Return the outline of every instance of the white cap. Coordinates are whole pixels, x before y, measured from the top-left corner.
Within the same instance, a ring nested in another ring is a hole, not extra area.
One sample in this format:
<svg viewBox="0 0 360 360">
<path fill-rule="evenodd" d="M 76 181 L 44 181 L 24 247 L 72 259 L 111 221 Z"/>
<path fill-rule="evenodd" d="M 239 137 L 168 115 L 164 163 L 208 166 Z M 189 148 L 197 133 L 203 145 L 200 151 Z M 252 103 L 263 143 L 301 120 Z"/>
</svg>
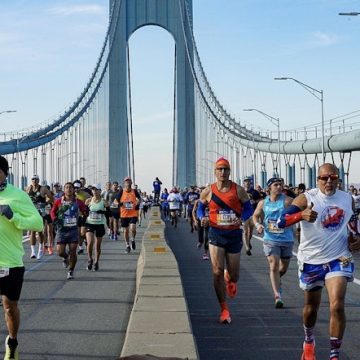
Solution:
<svg viewBox="0 0 360 360">
<path fill-rule="evenodd" d="M 97 183 L 98 184 L 93 184 L 92 187 L 93 188 L 100 190 L 102 189 L 101 184 Z"/>
<path fill-rule="evenodd" d="M 39 180 L 39 176 L 35 174 L 34 174 L 31 179 L 35 179 Z"/>
</svg>

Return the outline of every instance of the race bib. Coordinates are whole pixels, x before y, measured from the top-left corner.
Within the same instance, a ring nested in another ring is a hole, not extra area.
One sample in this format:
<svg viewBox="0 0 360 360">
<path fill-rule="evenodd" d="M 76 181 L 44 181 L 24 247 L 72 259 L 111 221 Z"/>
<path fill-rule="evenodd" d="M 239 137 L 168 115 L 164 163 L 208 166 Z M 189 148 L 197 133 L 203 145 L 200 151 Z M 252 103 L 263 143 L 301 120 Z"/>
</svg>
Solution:
<svg viewBox="0 0 360 360">
<path fill-rule="evenodd" d="M 75 217 L 66 217 L 64 218 L 64 222 L 63 226 L 66 227 L 72 227 L 77 226 L 77 218 Z"/>
<path fill-rule="evenodd" d="M 0 268 L 0 278 L 5 277 L 9 275 L 9 268 Z"/>
<path fill-rule="evenodd" d="M 268 219 L 268 231 L 271 233 L 279 234 L 284 233 L 284 230 L 286 229 L 280 228 L 278 228 L 277 224 L 277 220 Z"/>
<path fill-rule="evenodd" d="M 129 201 L 125 202 L 124 201 L 123 205 L 126 210 L 132 210 L 133 208 L 133 202 Z"/>
<path fill-rule="evenodd" d="M 179 202 L 169 202 L 169 206 L 170 210 L 178 210 L 180 206 L 178 205 L 180 205 Z"/>
<path fill-rule="evenodd" d="M 94 211 L 90 211 L 89 216 L 90 220 L 95 221 L 101 221 L 102 219 L 102 214 L 100 214 Z"/>
<path fill-rule="evenodd" d="M 111 202 L 110 208 L 112 208 L 116 209 L 120 206 L 118 204 L 113 202 L 112 204 Z"/>
<path fill-rule="evenodd" d="M 233 222 L 236 218 L 236 214 L 231 210 L 219 210 L 218 214 L 217 215 L 217 225 L 222 226 L 228 226 L 233 224 Z"/>
</svg>

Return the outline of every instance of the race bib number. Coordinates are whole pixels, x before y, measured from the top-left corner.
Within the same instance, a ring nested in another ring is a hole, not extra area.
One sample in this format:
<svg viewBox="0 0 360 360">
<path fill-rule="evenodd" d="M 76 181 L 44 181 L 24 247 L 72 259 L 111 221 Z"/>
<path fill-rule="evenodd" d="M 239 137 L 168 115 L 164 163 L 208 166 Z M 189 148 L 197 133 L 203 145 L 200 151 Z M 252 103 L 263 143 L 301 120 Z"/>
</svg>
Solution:
<svg viewBox="0 0 360 360">
<path fill-rule="evenodd" d="M 284 230 L 286 230 L 282 228 L 278 228 L 277 224 L 277 220 L 274 220 L 268 219 L 268 231 L 271 233 L 279 234 L 284 233 Z"/>
<path fill-rule="evenodd" d="M 89 216 L 90 220 L 95 221 L 101 221 L 102 219 L 102 214 L 100 214 L 94 211 L 90 211 L 90 212 Z"/>
<path fill-rule="evenodd" d="M 111 202 L 110 208 L 116 209 L 120 206 L 118 204 L 113 202 L 112 204 Z"/>
<path fill-rule="evenodd" d="M 126 210 L 132 210 L 133 208 L 133 202 L 129 201 L 123 203 L 125 204 L 123 205 Z"/>
<path fill-rule="evenodd" d="M 65 217 L 64 220 L 64 225 L 62 226 L 67 227 L 72 227 L 77 226 L 77 218 L 75 217 Z"/>
<path fill-rule="evenodd" d="M 169 206 L 170 210 L 177 210 L 181 207 L 180 206 L 179 202 L 169 202 Z"/>
<path fill-rule="evenodd" d="M 9 268 L 0 268 L 0 278 L 5 277 L 9 275 Z"/>
<path fill-rule="evenodd" d="M 233 224 L 233 222 L 236 218 L 236 214 L 231 210 L 219 210 L 218 214 L 217 215 L 217 225 L 222 226 L 228 226 Z"/>
</svg>

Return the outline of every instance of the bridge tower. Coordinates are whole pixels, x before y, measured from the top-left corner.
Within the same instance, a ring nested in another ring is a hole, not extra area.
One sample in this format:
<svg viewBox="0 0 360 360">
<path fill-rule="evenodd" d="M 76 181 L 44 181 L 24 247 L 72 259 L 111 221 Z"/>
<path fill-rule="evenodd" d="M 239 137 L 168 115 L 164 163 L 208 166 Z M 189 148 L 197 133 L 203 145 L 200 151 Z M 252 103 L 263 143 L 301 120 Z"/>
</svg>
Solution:
<svg viewBox="0 0 360 360">
<path fill-rule="evenodd" d="M 195 138 L 194 83 L 189 58 L 193 59 L 193 50 L 191 36 L 185 25 L 186 18 L 190 19 L 190 25 L 192 29 L 192 0 L 110 0 L 110 10 L 114 4 L 120 7 L 118 25 L 111 35 L 113 46 L 110 59 L 109 72 L 109 146 L 110 180 L 121 180 L 130 173 L 129 155 L 130 151 L 128 138 L 125 134 L 129 134 L 128 123 L 128 70 L 127 47 L 130 36 L 138 29 L 147 25 L 157 25 L 168 31 L 173 37 L 175 41 L 175 64 L 176 68 L 175 77 L 176 86 L 175 133 L 173 146 L 174 150 L 174 165 L 173 174 L 174 184 L 183 187 L 195 183 Z"/>
</svg>

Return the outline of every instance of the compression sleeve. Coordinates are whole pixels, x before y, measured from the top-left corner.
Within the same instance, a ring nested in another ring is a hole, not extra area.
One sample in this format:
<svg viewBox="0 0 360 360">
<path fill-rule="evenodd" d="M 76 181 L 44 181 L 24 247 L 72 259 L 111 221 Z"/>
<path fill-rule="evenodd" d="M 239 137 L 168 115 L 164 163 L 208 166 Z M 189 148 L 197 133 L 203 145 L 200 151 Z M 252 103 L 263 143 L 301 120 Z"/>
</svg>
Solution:
<svg viewBox="0 0 360 360">
<path fill-rule="evenodd" d="M 198 201 L 197 214 L 198 219 L 201 220 L 204 216 L 205 218 L 205 205 L 200 201 Z"/>
<path fill-rule="evenodd" d="M 243 204 L 243 208 L 241 216 L 242 221 L 245 221 L 249 219 L 253 214 L 254 210 L 252 205 L 249 199 Z"/>
<path fill-rule="evenodd" d="M 292 225 L 302 220 L 302 212 L 300 208 L 295 205 L 290 205 L 290 206 L 284 209 L 281 214 L 280 217 L 277 222 L 277 226 L 280 228 L 284 228 Z"/>
<path fill-rule="evenodd" d="M 351 217 L 348 223 L 348 227 L 350 232 L 354 234 L 358 234 L 358 216 L 355 212 Z"/>
</svg>

